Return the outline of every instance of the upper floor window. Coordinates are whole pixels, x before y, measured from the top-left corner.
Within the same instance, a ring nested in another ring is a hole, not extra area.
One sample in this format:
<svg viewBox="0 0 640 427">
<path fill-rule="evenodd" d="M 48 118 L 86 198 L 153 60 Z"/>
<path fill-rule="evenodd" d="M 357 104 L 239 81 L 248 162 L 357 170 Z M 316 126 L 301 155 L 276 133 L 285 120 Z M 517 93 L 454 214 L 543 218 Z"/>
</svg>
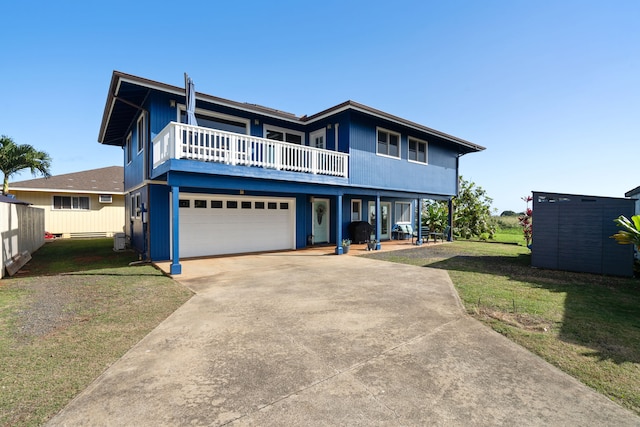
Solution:
<svg viewBox="0 0 640 427">
<path fill-rule="evenodd" d="M 377 130 L 377 154 L 379 154 L 399 158 L 400 156 L 400 135 L 396 133 L 386 130 L 379 128 Z"/>
<path fill-rule="evenodd" d="M 265 138 L 280 141 L 301 145 L 304 143 L 304 134 L 300 132 L 282 128 L 267 126 L 264 127 Z"/>
<path fill-rule="evenodd" d="M 125 142 L 126 152 L 126 162 L 129 163 L 132 161 L 132 155 L 133 157 L 132 150 L 132 134 L 130 131 L 127 137 Z"/>
<path fill-rule="evenodd" d="M 239 118 L 220 114 L 216 114 L 206 115 L 199 112 L 196 115 L 198 126 L 230 132 L 244 134 L 248 134 L 249 124 L 249 120 Z M 186 123 L 186 113 L 183 108 L 180 112 L 180 123 Z"/>
<path fill-rule="evenodd" d="M 409 138 L 408 143 L 408 160 L 411 161 L 423 163 L 427 164 L 427 142 L 412 138 Z"/>
<path fill-rule="evenodd" d="M 143 150 L 146 143 L 146 124 L 145 115 L 143 112 L 140 116 L 137 122 L 137 151 L 138 153 Z"/>
<path fill-rule="evenodd" d="M 89 197 L 79 196 L 53 196 L 53 210 L 89 210 Z"/>
<path fill-rule="evenodd" d="M 309 146 L 317 148 L 324 149 L 326 148 L 326 132 L 325 128 L 323 128 L 318 130 L 311 133 L 310 136 L 310 142 Z"/>
</svg>

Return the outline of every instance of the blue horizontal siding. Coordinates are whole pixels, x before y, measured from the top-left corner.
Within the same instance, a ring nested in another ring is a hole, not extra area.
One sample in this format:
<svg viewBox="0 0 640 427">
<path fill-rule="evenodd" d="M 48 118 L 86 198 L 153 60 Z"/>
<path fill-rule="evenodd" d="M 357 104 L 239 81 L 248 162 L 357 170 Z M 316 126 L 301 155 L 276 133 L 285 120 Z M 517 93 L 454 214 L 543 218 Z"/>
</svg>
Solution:
<svg viewBox="0 0 640 427">
<path fill-rule="evenodd" d="M 420 134 L 416 131 L 351 111 L 342 112 L 307 125 L 297 124 L 228 107 L 198 101 L 198 108 L 206 108 L 215 112 L 251 120 L 250 133 L 256 136 L 263 136 L 264 125 L 276 126 L 303 132 L 308 145 L 310 132 L 324 128 L 326 132 L 326 144 L 328 149 L 335 148 L 336 123 L 338 127 L 339 152 L 349 152 L 349 184 L 355 187 L 372 188 L 442 195 L 455 195 L 457 178 L 456 160 L 457 152 L 454 146 L 431 135 Z M 228 165 L 174 160 L 150 172 L 150 179 L 157 179 L 172 169 L 207 174 L 224 174 L 257 178 L 321 183 L 341 186 L 345 184 L 344 179 L 318 175 L 294 173 L 257 168 L 235 167 Z M 149 98 L 151 103 L 150 114 L 152 138 L 177 116 L 177 107 L 171 107 L 171 99 L 181 104 L 185 99 L 176 99 L 175 95 L 155 93 Z M 395 159 L 376 155 L 376 125 L 401 134 L 401 159 Z M 408 161 L 408 135 L 428 141 L 428 165 Z M 125 171 L 126 181 L 133 185 L 140 183 L 132 177 L 142 174 L 141 166 L 137 162 Z"/>
<path fill-rule="evenodd" d="M 428 142 L 428 164 L 420 164 L 408 161 L 408 131 L 388 123 L 381 123 L 360 115 L 352 114 L 349 136 L 350 148 L 350 185 L 445 195 L 456 195 L 457 172 L 456 165 L 457 152 L 453 147 L 449 148 L 442 142 L 433 137 L 416 134 L 410 135 Z M 400 133 L 400 158 L 392 158 L 376 154 L 377 132 L 377 126 Z"/>
</svg>

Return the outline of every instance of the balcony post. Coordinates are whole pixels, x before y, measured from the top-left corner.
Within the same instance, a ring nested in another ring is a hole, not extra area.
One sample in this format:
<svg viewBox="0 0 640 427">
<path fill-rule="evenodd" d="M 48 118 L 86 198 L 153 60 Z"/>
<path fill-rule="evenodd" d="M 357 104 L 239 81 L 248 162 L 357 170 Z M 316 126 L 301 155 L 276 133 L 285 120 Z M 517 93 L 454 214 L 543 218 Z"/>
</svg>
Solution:
<svg viewBox="0 0 640 427">
<path fill-rule="evenodd" d="M 174 123 L 170 130 L 171 136 L 171 140 L 173 144 L 173 154 L 174 152 L 173 158 L 177 159 L 181 159 L 182 149 L 182 143 L 181 145 L 182 138 L 182 134 L 181 129 L 178 129 L 178 125 Z"/>
<path fill-rule="evenodd" d="M 237 155 L 237 138 L 234 136 L 230 136 L 229 138 L 229 142 L 230 148 L 229 146 L 230 152 L 229 150 L 230 156 L 230 164 L 232 165 L 236 165 Z"/>
<path fill-rule="evenodd" d="M 321 153 L 317 151 L 313 150 L 311 153 L 312 155 L 311 170 L 313 174 L 317 174 L 318 170 L 318 157 L 319 157 Z"/>
<path fill-rule="evenodd" d="M 275 153 L 275 167 L 277 170 L 281 170 L 282 166 L 282 158 L 283 152 L 285 149 L 285 147 L 279 144 L 276 144 L 275 147 L 276 148 Z"/>
</svg>

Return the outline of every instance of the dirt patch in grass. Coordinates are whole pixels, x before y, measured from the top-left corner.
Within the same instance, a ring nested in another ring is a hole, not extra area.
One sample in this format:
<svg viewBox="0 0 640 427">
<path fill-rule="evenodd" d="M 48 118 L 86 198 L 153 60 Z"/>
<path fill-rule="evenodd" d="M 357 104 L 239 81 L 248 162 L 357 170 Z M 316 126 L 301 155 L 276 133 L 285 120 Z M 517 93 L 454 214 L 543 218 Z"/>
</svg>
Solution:
<svg viewBox="0 0 640 427">
<path fill-rule="evenodd" d="M 31 268 L 17 277 L 0 281 L 0 364 L 2 372 L 0 376 L 0 426 L 31 426 L 42 425 L 142 338 L 192 296 L 191 292 L 167 277 L 150 265 L 133 267 L 128 265 L 135 257 L 132 253 L 113 253 L 110 239 L 91 242 L 56 241 L 54 246 L 47 245 L 44 254 L 34 253 Z M 60 268 L 64 269 L 64 273 L 50 273 Z M 65 265 L 58 263 L 63 254 Z M 73 262 L 80 262 L 74 272 Z"/>
<path fill-rule="evenodd" d="M 513 313 L 481 307 L 476 310 L 475 316 L 479 318 L 493 319 L 509 325 L 523 330 L 540 332 L 544 333 L 549 332 L 553 329 L 554 323 L 546 319 L 539 316 L 532 315 L 525 313 Z"/>
</svg>

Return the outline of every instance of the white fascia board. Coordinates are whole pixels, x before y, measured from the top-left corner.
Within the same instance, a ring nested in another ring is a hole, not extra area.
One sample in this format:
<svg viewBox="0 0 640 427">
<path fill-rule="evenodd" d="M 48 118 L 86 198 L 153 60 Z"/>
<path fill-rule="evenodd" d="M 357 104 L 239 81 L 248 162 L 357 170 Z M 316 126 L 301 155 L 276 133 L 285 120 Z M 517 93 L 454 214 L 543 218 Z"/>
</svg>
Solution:
<svg viewBox="0 0 640 427">
<path fill-rule="evenodd" d="M 66 189 L 58 189 L 38 188 L 16 187 L 11 187 L 10 185 L 9 191 L 12 192 L 25 191 L 30 192 L 53 193 L 63 193 L 84 194 L 88 194 L 121 195 L 125 195 L 126 192 L 103 191 L 95 190 L 73 189 L 74 188 Z"/>
</svg>

